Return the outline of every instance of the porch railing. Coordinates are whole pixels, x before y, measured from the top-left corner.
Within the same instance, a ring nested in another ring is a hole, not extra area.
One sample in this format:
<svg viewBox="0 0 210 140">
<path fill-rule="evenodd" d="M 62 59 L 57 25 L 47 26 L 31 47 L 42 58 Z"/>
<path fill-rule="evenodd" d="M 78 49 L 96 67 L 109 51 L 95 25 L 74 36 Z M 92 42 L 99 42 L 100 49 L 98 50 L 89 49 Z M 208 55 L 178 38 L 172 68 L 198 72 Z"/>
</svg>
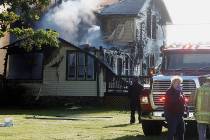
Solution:
<svg viewBox="0 0 210 140">
<path fill-rule="evenodd" d="M 134 76 L 114 76 L 110 79 L 107 79 L 106 84 L 106 94 L 112 95 L 113 94 L 123 95 L 127 95 L 128 91 L 128 88 L 131 83 L 132 85 L 132 80 Z M 149 86 L 151 82 L 149 81 L 151 80 L 149 76 L 139 76 L 138 79 L 139 77 L 139 82 L 142 84 L 149 84 Z"/>
</svg>

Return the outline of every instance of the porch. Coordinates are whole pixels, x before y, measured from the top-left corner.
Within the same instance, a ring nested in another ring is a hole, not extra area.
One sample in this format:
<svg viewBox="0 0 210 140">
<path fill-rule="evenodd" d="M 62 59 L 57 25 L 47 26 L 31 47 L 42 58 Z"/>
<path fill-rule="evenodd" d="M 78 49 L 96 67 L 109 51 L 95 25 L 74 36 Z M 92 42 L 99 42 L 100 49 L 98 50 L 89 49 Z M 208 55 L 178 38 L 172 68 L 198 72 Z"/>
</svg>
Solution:
<svg viewBox="0 0 210 140">
<path fill-rule="evenodd" d="M 106 91 L 104 95 L 104 104 L 108 106 L 114 106 L 123 108 L 127 108 L 129 107 L 128 90 L 129 85 L 132 83 L 132 80 L 134 76 L 114 76 L 110 79 L 107 79 L 106 82 Z M 151 83 L 151 77 L 147 76 L 138 76 L 139 80 L 139 83 L 143 84 L 144 86 L 146 85 L 150 85 Z"/>
</svg>

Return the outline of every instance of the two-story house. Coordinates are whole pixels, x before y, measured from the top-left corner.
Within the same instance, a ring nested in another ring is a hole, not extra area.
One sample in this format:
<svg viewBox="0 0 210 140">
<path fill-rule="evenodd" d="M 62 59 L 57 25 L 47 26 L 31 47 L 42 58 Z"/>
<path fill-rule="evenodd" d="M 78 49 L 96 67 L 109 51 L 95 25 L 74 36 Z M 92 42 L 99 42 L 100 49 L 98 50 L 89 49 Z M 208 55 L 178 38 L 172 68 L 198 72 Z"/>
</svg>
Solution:
<svg viewBox="0 0 210 140">
<path fill-rule="evenodd" d="M 123 0 L 119 2 L 109 6 L 103 9 L 99 14 L 101 30 L 103 35 L 104 40 L 108 43 L 127 53 L 129 55 L 125 58 L 117 56 L 112 58 L 118 67 L 113 67 L 113 71 L 117 74 L 128 75 L 145 75 L 148 67 L 155 67 L 158 63 L 160 51 L 160 47 L 164 45 L 166 37 L 165 25 L 172 23 L 169 14 L 163 1 L 161 0 Z M 126 74 L 126 70 L 130 72 Z M 128 65 L 122 65 L 126 63 Z M 123 70 L 118 70 L 120 68 Z"/>
</svg>

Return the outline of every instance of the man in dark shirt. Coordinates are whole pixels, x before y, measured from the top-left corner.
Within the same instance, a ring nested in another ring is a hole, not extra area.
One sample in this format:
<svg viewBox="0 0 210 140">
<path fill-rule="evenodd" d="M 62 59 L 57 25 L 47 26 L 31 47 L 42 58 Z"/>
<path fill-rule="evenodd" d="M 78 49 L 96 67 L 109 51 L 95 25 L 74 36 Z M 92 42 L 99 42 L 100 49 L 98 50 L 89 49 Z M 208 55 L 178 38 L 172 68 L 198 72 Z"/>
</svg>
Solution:
<svg viewBox="0 0 210 140">
<path fill-rule="evenodd" d="M 135 122 L 135 112 L 137 109 L 138 113 L 138 119 L 140 124 L 141 122 L 141 117 L 140 119 L 141 112 L 140 103 L 140 99 L 139 97 L 143 89 L 143 86 L 142 85 L 138 83 L 138 77 L 134 77 L 132 81 L 132 85 L 130 87 L 129 85 L 128 93 L 130 101 L 130 111 L 131 109 L 130 124 L 136 123 Z"/>
</svg>

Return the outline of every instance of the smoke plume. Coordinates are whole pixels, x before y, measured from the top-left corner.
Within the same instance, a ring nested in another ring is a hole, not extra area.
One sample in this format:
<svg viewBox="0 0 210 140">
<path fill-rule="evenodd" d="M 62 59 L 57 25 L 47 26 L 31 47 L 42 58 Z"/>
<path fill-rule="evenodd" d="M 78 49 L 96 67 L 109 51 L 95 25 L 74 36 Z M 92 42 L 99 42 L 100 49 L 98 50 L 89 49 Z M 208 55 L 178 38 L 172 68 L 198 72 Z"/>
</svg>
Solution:
<svg viewBox="0 0 210 140">
<path fill-rule="evenodd" d="M 37 24 L 37 28 L 46 28 L 52 29 L 60 33 L 60 37 L 77 45 L 79 45 L 82 40 L 84 43 L 84 35 L 88 35 L 89 33 L 95 31 L 98 35 L 100 31 L 101 30 L 97 28 L 99 27 L 93 26 L 96 21 L 96 18 L 94 12 L 98 9 L 100 4 L 100 0 L 68 0 L 63 2 L 59 5 L 57 5 L 52 8 L 42 17 L 41 21 Z"/>
</svg>

